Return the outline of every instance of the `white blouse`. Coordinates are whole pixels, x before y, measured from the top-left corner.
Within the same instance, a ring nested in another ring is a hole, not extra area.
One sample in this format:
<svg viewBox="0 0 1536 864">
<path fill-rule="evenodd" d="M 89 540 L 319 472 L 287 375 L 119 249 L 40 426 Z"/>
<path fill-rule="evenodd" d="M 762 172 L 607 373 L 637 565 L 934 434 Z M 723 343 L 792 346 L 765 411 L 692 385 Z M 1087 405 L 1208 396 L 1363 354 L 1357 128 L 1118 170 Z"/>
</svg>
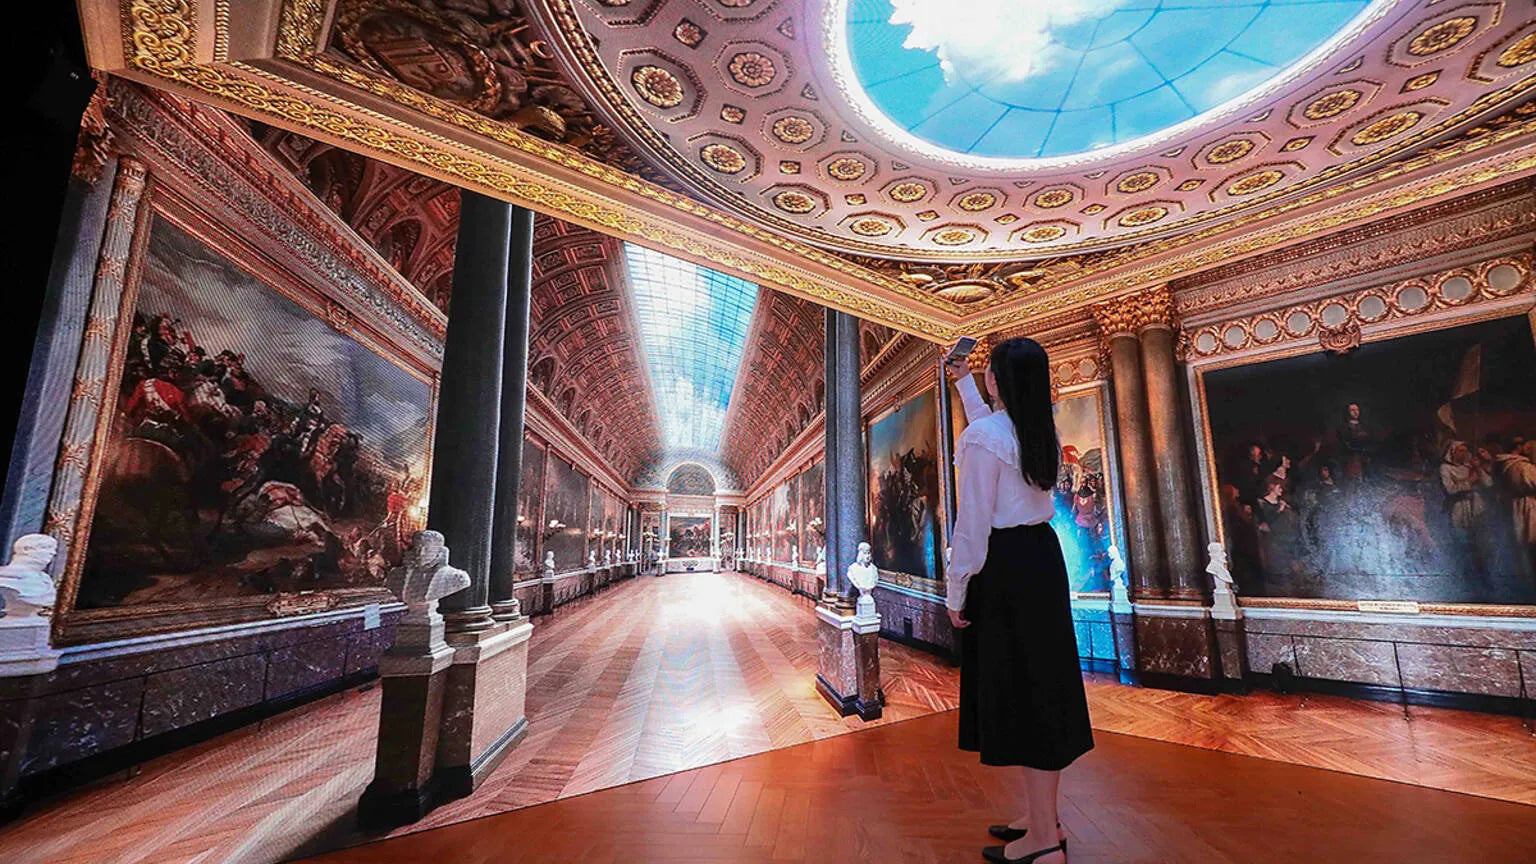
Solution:
<svg viewBox="0 0 1536 864">
<path fill-rule="evenodd" d="M 963 610 L 969 579 L 985 565 L 991 529 L 1045 523 L 1054 515 L 1053 493 L 1028 484 L 1022 476 L 1015 429 L 1005 410 L 991 411 L 982 399 L 973 376 L 964 376 L 956 384 L 969 423 L 954 447 L 958 478 L 957 513 L 947 571 L 947 608 L 958 611 Z"/>
</svg>

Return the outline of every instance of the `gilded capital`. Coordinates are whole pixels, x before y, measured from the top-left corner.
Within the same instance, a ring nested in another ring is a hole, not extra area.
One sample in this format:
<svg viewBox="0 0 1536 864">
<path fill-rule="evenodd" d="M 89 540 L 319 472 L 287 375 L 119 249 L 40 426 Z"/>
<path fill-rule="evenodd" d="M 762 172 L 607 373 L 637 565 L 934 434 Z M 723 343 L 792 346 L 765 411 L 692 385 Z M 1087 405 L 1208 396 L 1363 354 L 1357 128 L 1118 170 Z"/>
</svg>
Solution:
<svg viewBox="0 0 1536 864">
<path fill-rule="evenodd" d="M 1100 332 L 1100 338 L 1107 344 L 1110 339 L 1122 335 L 1132 336 L 1147 328 L 1160 326 L 1172 328 L 1176 325 L 1172 296 L 1165 285 L 1122 296 L 1092 307 L 1092 313 Z"/>
</svg>

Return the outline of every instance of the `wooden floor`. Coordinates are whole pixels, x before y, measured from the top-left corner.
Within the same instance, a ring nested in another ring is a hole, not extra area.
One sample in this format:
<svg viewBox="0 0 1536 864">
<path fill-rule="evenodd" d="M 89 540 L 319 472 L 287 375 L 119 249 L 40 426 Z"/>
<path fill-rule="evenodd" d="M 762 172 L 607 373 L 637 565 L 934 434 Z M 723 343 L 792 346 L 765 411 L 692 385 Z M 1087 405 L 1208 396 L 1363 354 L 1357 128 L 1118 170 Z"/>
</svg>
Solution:
<svg viewBox="0 0 1536 864">
<path fill-rule="evenodd" d="M 377 843 L 317 858 L 316 864 L 450 861 L 459 864 L 534 862 L 978 862 L 987 824 L 1019 815 L 1022 798 L 1021 771 L 983 767 L 956 748 L 954 711 Z M 1072 864 L 1323 862 L 1530 863 L 1536 855 L 1536 808 L 1289 764 L 1100 732 L 1096 748 L 1063 773 L 1061 814 Z"/>
<path fill-rule="evenodd" d="M 836 717 L 814 691 L 814 619 L 808 602 L 758 580 L 732 574 L 681 574 L 629 582 L 538 619 L 529 654 L 529 736 L 474 796 L 442 807 L 406 832 L 436 827 L 864 729 L 870 724 Z M 0 830 L 0 862 L 272 862 L 364 841 L 354 828 L 356 800 L 370 777 L 378 708 L 377 687 L 349 692 L 147 764 L 135 776 L 116 778 L 43 805 Z M 1536 740 L 1516 718 L 1417 708 L 1333 698 L 1267 694 L 1215 697 L 1133 688 L 1091 679 L 1088 694 L 1095 728 L 1231 753 L 1536 804 Z M 882 669 L 888 701 L 885 723 L 933 714 L 955 705 L 956 672 L 928 656 L 884 641 Z M 1200 808 L 1220 803 L 1198 795 Z"/>
</svg>

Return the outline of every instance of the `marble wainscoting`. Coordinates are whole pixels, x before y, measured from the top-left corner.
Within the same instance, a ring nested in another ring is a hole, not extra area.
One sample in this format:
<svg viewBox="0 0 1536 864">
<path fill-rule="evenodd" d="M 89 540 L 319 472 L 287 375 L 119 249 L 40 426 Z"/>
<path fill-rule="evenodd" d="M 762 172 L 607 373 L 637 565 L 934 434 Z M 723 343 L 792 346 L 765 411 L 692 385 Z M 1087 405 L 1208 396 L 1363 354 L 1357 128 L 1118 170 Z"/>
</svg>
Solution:
<svg viewBox="0 0 1536 864">
<path fill-rule="evenodd" d="M 1536 619 L 1438 615 L 1397 615 L 1311 610 L 1251 608 L 1245 610 L 1246 658 L 1251 673 L 1261 678 L 1271 676 L 1282 664 L 1296 677 L 1431 694 L 1454 694 L 1511 701 L 1536 698 Z"/>
<path fill-rule="evenodd" d="M 1085 671 L 1114 672 L 1117 667 L 1117 656 L 1116 635 L 1110 610 L 1109 599 L 1085 598 L 1072 601 L 1072 617 L 1077 640 L 1079 660 Z"/>
<path fill-rule="evenodd" d="M 514 584 L 513 593 L 519 604 L 523 614 L 531 616 L 548 614 L 558 607 L 580 597 L 587 596 L 622 580 L 635 577 L 638 566 L 632 562 L 605 567 L 577 570 L 548 577 L 522 575 Z"/>
<path fill-rule="evenodd" d="M 372 613 L 354 609 L 289 620 L 257 622 L 64 649 L 58 669 L 44 675 L 0 678 L 0 799 L 25 797 L 124 767 L 375 676 L 380 656 L 391 643 L 401 607 L 393 603 Z"/>
<path fill-rule="evenodd" d="M 741 560 L 736 568 L 740 571 L 778 585 L 794 593 L 815 599 L 819 598 L 823 584 L 824 577 L 813 569 L 795 565 L 767 562 Z"/>
<path fill-rule="evenodd" d="M 941 600 L 908 591 L 882 583 L 873 592 L 881 618 L 881 636 L 928 651 L 937 655 L 954 660 L 958 659 L 959 644 L 957 635 L 949 622 L 945 605 Z"/>
<path fill-rule="evenodd" d="M 1173 686 L 1179 689 L 1206 689 L 1213 686 L 1220 673 L 1219 660 L 1216 656 L 1213 625 L 1208 608 L 1202 606 L 1161 604 L 1136 602 L 1134 606 L 1134 621 L 1137 667 L 1144 682 L 1158 686 Z"/>
</svg>

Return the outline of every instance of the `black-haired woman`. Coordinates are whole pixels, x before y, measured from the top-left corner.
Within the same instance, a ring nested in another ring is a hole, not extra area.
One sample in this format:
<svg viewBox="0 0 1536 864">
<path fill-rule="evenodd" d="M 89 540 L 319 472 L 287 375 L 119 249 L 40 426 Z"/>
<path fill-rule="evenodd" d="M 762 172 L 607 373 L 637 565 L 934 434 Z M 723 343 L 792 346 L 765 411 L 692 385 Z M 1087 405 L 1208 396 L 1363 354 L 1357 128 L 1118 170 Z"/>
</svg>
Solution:
<svg viewBox="0 0 1536 864">
<path fill-rule="evenodd" d="M 1050 526 L 1060 455 L 1051 402 L 1049 366 L 1045 350 L 1033 340 L 1015 337 L 994 347 L 983 379 L 997 411 L 987 408 L 963 359 L 946 364 L 966 410 L 968 425 L 956 444 L 958 508 L 947 575 L 949 618 L 962 635 L 959 748 L 978 753 L 984 765 L 1024 767 L 1029 815 L 989 830 L 1008 845 L 985 848 L 987 861 L 1056 864 L 1066 861 L 1066 841 L 1057 819 L 1059 772 L 1094 746 L 1072 622 L 1066 568 L 1057 537 Z"/>
</svg>

